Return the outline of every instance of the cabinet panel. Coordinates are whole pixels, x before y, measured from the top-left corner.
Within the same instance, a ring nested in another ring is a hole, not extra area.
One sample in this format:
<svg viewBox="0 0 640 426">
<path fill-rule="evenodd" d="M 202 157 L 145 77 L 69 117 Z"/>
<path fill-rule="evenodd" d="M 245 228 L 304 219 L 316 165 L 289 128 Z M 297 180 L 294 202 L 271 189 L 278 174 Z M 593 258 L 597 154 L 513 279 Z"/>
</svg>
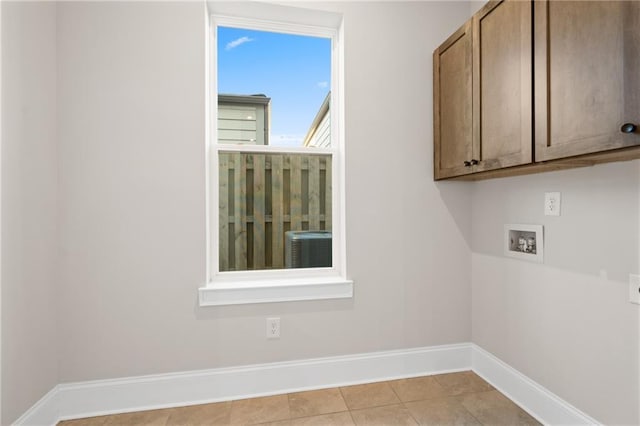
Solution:
<svg viewBox="0 0 640 426">
<path fill-rule="evenodd" d="M 640 131 L 628 134 L 620 132 L 624 123 L 640 124 L 640 59 L 640 1 L 535 1 L 535 81 L 536 123 L 535 160 L 540 161 L 569 157 L 619 148 L 640 145 Z"/>
<path fill-rule="evenodd" d="M 530 2 L 516 1 L 491 2 L 474 16 L 474 107 L 474 156 L 479 162 L 474 171 L 490 170 L 524 164 L 532 163 L 532 57 L 531 44 L 532 6 Z"/>
<path fill-rule="evenodd" d="M 436 179 L 463 175 L 471 172 L 471 168 L 463 165 L 472 158 L 472 59 L 471 23 L 468 22 L 439 47 L 434 53 L 434 173 Z"/>
</svg>

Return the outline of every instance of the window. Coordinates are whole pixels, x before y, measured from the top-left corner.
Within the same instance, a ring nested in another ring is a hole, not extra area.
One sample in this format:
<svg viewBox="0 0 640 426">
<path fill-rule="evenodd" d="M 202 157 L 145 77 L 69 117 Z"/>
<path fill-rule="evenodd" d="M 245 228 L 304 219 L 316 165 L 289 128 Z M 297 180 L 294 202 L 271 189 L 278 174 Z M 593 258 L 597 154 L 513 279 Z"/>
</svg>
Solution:
<svg viewBox="0 0 640 426">
<path fill-rule="evenodd" d="M 208 118 L 210 122 L 208 138 L 208 283 L 200 289 L 200 305 L 212 305 L 352 297 L 352 283 L 346 279 L 344 228 L 344 162 L 341 17 L 331 13 L 265 4 L 244 4 L 240 13 L 223 9 L 235 6 L 213 3 L 209 25 L 210 29 L 209 93 Z"/>
</svg>

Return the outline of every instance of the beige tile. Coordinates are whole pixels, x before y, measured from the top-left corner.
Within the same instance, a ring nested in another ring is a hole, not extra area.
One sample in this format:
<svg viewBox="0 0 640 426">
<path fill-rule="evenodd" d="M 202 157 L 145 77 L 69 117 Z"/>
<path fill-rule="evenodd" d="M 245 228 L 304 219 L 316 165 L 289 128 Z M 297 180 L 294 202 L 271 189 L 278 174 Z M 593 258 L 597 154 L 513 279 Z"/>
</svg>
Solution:
<svg viewBox="0 0 640 426">
<path fill-rule="evenodd" d="M 438 383 L 444 388 L 449 396 L 453 396 L 467 393 L 488 391 L 494 389 L 493 387 L 473 372 L 471 371 L 466 371 L 464 372 L 445 374 L 433 376 Z"/>
<path fill-rule="evenodd" d="M 381 406 L 385 405 L 396 404 L 400 402 L 388 382 L 376 383 L 352 386 L 340 388 L 345 401 L 350 410 L 356 409 Z"/>
<path fill-rule="evenodd" d="M 385 426 L 417 425 L 417 423 L 406 408 L 400 404 L 391 405 L 351 411 L 351 414 L 355 424 L 357 425 L 378 426 L 376 425 Z"/>
<path fill-rule="evenodd" d="M 356 424 L 353 421 L 350 412 L 344 412 L 327 414 L 291 420 L 291 426 L 352 426 Z"/>
<path fill-rule="evenodd" d="M 290 426 L 292 421 L 289 419 L 285 420 L 284 420 L 272 422 L 259 423 L 254 425 L 255 426 Z"/>
<path fill-rule="evenodd" d="M 447 394 L 442 386 L 432 377 L 420 377 L 408 379 L 398 380 L 389 383 L 401 401 L 406 402 L 443 397 L 447 396 Z"/>
<path fill-rule="evenodd" d="M 57 424 L 59 426 L 102 426 L 106 422 L 107 416 L 100 416 L 98 417 L 94 417 L 62 421 Z"/>
<path fill-rule="evenodd" d="M 355 426 L 349 412 L 344 412 L 327 414 L 315 416 L 299 418 L 269 423 L 262 423 L 258 426 Z"/>
<path fill-rule="evenodd" d="M 263 397 L 243 400 L 233 401 L 231 409 L 231 424 L 251 424 L 271 422 L 289 419 L 289 407 L 287 395 L 277 395 L 275 396 Z"/>
<path fill-rule="evenodd" d="M 295 393 L 289 394 L 289 405 L 291 418 L 315 416 L 317 415 L 337 412 L 346 411 L 347 407 L 339 389 L 334 388 L 321 390 Z"/>
<path fill-rule="evenodd" d="M 497 425 L 540 425 L 537 421 L 514 403 L 497 391 L 489 391 L 485 392 L 471 393 L 458 397 L 463 406 L 479 421 L 484 424 Z"/>
<path fill-rule="evenodd" d="M 164 409 L 162 410 L 157 410 L 145 411 L 121 414 L 107 416 L 104 426 L 127 426 L 131 425 L 158 426 L 165 426 L 170 414 L 170 409 Z"/>
<path fill-rule="evenodd" d="M 416 421 L 421 425 L 480 425 L 480 423 L 455 398 L 450 397 L 448 398 L 442 398 L 404 403 L 405 405 Z"/>
<path fill-rule="evenodd" d="M 188 426 L 209 425 L 229 425 L 231 417 L 231 402 L 223 402 L 218 403 L 190 406 L 171 409 L 169 417 L 166 425 L 171 426 L 190 425 Z"/>
</svg>

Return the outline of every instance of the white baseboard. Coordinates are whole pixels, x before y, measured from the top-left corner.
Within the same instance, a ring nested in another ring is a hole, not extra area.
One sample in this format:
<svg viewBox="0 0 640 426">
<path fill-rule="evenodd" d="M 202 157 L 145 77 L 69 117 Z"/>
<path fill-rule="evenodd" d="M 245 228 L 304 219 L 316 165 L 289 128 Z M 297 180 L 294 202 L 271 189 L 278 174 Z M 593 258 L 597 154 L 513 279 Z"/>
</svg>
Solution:
<svg viewBox="0 0 640 426">
<path fill-rule="evenodd" d="M 54 425 L 59 421 L 58 408 L 59 385 L 57 385 L 45 395 L 20 417 L 12 425 Z"/>
<path fill-rule="evenodd" d="M 472 370 L 487 381 L 543 424 L 550 425 L 599 425 L 600 423 L 532 380 L 488 352 L 472 343 Z"/>
<path fill-rule="evenodd" d="M 62 420 L 109 414 L 198 404 L 348 385 L 457 371 L 469 370 L 471 365 L 472 347 L 470 343 L 322 358 L 248 366 L 87 382 L 62 384 L 57 386 L 16 421 L 14 425 L 52 425 Z"/>
<path fill-rule="evenodd" d="M 467 370 L 473 370 L 541 422 L 550 425 L 576 425 L 599 424 L 591 418 L 478 346 L 470 343 L 371 353 L 247 366 L 76 383 L 60 384 L 54 388 L 13 424 L 18 425 L 53 425 L 62 420 L 110 414 L 215 402 L 396 379 Z"/>
</svg>

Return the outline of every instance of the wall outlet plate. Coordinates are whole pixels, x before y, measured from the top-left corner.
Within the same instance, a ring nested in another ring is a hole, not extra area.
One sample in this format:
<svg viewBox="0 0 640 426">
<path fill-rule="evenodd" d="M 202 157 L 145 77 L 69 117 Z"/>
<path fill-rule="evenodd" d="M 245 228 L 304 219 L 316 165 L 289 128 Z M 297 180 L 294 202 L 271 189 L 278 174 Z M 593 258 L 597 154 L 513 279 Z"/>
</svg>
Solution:
<svg viewBox="0 0 640 426">
<path fill-rule="evenodd" d="M 640 304 L 640 275 L 630 274 L 629 277 L 629 300 L 631 303 Z"/>
<path fill-rule="evenodd" d="M 266 323 L 266 335 L 267 339 L 280 339 L 280 317 L 273 317 L 271 318 L 267 318 Z"/>
<path fill-rule="evenodd" d="M 546 192 L 545 195 L 545 200 L 544 209 L 545 215 L 550 216 L 560 216 L 561 204 L 561 196 L 560 192 Z"/>
</svg>

